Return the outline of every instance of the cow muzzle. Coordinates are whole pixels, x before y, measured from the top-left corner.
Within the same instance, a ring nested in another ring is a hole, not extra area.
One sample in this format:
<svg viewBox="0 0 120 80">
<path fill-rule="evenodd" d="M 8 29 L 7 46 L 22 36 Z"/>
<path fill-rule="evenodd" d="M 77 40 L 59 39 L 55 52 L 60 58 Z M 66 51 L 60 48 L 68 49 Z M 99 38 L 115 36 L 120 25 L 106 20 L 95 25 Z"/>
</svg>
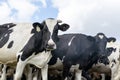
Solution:
<svg viewBox="0 0 120 80">
<path fill-rule="evenodd" d="M 102 64 L 108 65 L 109 64 L 109 60 L 107 56 L 101 56 L 99 60 L 98 59 L 99 63 L 104 63 Z"/>
<path fill-rule="evenodd" d="M 56 49 L 56 45 L 54 41 L 51 39 L 48 41 L 47 47 L 46 45 L 46 50 L 52 50 Z"/>
</svg>

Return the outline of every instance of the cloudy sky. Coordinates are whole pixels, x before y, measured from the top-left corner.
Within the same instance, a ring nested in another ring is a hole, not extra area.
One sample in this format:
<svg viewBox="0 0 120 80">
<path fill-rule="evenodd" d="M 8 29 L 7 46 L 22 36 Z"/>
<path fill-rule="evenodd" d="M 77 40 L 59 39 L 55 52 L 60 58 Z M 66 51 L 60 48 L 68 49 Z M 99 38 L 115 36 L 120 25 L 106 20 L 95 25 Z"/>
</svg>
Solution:
<svg viewBox="0 0 120 80">
<path fill-rule="evenodd" d="M 120 0 L 0 0 L 0 24 L 8 22 L 33 22 L 37 21 L 40 22 L 45 19 L 50 17 L 60 19 L 65 23 L 67 23 L 70 25 L 70 29 L 66 32 L 69 33 L 81 33 L 85 34 L 92 35 L 94 36 L 96 33 L 101 32 L 105 33 L 107 37 L 113 36 L 117 38 L 120 42 Z"/>
</svg>

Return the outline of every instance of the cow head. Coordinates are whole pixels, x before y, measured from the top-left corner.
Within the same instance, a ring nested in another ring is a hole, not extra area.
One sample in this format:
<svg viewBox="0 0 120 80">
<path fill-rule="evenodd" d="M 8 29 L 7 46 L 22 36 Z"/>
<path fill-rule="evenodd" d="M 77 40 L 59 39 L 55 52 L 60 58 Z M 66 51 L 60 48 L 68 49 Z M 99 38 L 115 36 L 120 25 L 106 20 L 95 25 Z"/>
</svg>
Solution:
<svg viewBox="0 0 120 80">
<path fill-rule="evenodd" d="M 46 49 L 47 50 L 51 50 L 56 49 L 56 45 L 52 39 L 51 37 L 53 30 L 52 32 L 52 28 L 54 28 L 54 22 L 56 21 L 52 21 L 46 20 L 41 23 L 36 22 L 36 23 L 33 24 L 34 30 L 31 32 L 34 32 L 36 35 L 37 39 L 36 40 L 37 46 L 39 46 L 38 44 L 40 44 L 41 49 L 42 48 Z M 42 36 L 41 38 L 39 37 Z M 38 41 L 39 43 L 37 43 Z"/>
<path fill-rule="evenodd" d="M 44 43 L 47 43 L 46 48 L 48 50 L 55 49 L 56 47 L 56 45 L 54 41 L 53 40 L 52 36 L 55 28 L 57 28 L 58 30 L 58 28 L 63 31 L 67 30 L 69 28 L 67 24 L 64 24 L 60 25 L 57 23 L 61 23 L 61 20 L 57 20 L 53 18 L 49 18 L 45 20 L 41 23 L 42 24 L 38 23 L 40 24 L 36 23 L 33 25 L 38 25 L 38 27 L 35 27 L 36 31 L 40 31 L 41 29 L 41 31 L 44 35 L 42 39 L 44 39 Z M 67 27 L 67 28 L 66 29 L 66 27 Z"/>
<path fill-rule="evenodd" d="M 46 19 L 43 23 L 44 25 L 48 27 L 51 33 L 52 37 L 49 38 L 53 39 L 53 40 L 55 43 L 57 39 L 58 41 L 58 30 L 65 31 L 69 28 L 69 25 L 65 23 L 61 24 L 59 23 L 63 22 L 61 20 L 57 20 L 53 18 L 50 18 Z M 54 27 L 54 28 L 53 29 L 53 27 Z"/>
<path fill-rule="evenodd" d="M 108 38 L 102 33 L 98 33 L 95 37 L 97 48 L 99 53 L 104 54 L 107 52 L 106 46 L 108 42 L 117 40 L 114 38 Z"/>
<path fill-rule="evenodd" d="M 117 39 L 113 38 L 108 38 L 102 33 L 98 33 L 95 37 L 97 48 L 97 54 L 98 52 L 100 57 L 99 58 L 99 62 L 102 62 L 106 64 L 109 62 L 108 58 L 108 54 L 111 54 L 109 53 L 108 53 L 108 49 L 105 47 L 107 47 L 107 43 L 111 41 L 115 41 Z"/>
<path fill-rule="evenodd" d="M 57 33 L 56 34 L 56 30 L 58 33 L 58 30 L 66 31 L 69 27 L 69 25 L 64 23 L 65 24 L 60 24 L 62 25 L 58 24 L 62 22 L 63 21 L 59 20 L 53 18 L 49 18 L 45 20 L 42 22 L 42 24 L 43 26 L 48 28 L 48 29 L 50 32 L 50 38 L 48 42 L 48 48 L 51 47 L 55 46 L 53 47 L 56 48 L 56 45 L 52 45 L 56 43 L 54 43 L 55 40 L 54 39 L 57 37 L 55 37 Z M 53 39 L 53 40 L 52 40 L 52 39 Z"/>
</svg>

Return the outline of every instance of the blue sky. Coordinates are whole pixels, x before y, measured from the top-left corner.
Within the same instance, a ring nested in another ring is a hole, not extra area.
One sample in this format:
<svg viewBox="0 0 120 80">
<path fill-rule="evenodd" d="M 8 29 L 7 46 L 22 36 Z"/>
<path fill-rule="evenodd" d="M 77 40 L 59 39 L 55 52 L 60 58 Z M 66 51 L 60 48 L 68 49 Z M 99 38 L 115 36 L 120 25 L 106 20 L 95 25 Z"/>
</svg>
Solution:
<svg viewBox="0 0 120 80">
<path fill-rule="evenodd" d="M 44 20 L 44 19 L 52 17 L 52 18 L 56 18 L 58 13 L 58 9 L 52 6 L 52 4 L 51 0 L 46 0 L 46 5 L 48 6 L 40 8 L 41 9 L 37 11 L 33 16 L 33 21 L 35 20 L 38 21 L 36 20 L 40 21 Z M 40 16 L 38 17 L 40 18 L 36 19 L 36 15 Z M 39 6 L 39 3 L 35 3 L 35 4 Z M 42 4 L 41 5 L 42 7 Z"/>
<path fill-rule="evenodd" d="M 60 19 L 64 22 L 62 23 L 67 23 L 70 25 L 70 29 L 66 32 L 63 33 L 81 33 L 95 36 L 98 32 L 102 32 L 106 34 L 106 36 L 110 37 L 112 36 L 117 38 L 119 42 L 120 38 L 120 0 L 0 0 L 0 22 L 1 24 L 9 22 L 36 22 L 36 21 L 40 22 L 47 18 L 53 17 L 54 18 Z M 60 33 L 62 33 L 61 31 Z"/>
<path fill-rule="evenodd" d="M 3 11 L 0 16 L 4 16 L 1 20 L 0 18 L 1 23 L 13 21 L 14 23 L 14 21 L 21 22 L 29 22 L 40 21 L 40 22 L 45 19 L 51 17 L 56 18 L 58 13 L 58 9 L 54 7 L 53 8 L 52 1 L 50 0 L 0 0 L 0 10 L 2 10 Z"/>
</svg>

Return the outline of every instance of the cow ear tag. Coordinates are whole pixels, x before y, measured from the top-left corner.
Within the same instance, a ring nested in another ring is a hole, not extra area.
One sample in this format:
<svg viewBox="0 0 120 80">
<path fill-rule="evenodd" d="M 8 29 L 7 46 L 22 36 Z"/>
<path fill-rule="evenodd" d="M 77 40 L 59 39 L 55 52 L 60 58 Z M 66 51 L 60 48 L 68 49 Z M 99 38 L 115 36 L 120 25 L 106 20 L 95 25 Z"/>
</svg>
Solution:
<svg viewBox="0 0 120 80">
<path fill-rule="evenodd" d="M 33 23 L 33 26 L 36 32 L 40 32 L 42 28 L 41 24 L 37 22 Z"/>
</svg>

